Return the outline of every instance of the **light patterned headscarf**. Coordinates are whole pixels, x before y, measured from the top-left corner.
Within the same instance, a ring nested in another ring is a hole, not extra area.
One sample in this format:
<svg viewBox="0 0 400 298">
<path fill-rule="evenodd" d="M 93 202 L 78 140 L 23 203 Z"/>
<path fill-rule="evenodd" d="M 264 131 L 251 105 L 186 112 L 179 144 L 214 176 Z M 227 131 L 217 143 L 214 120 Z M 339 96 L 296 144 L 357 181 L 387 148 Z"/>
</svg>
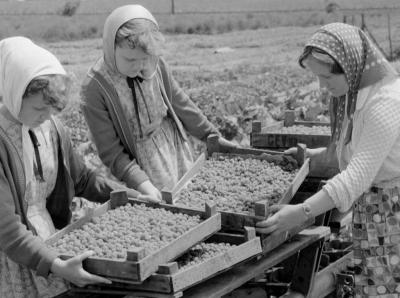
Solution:
<svg viewBox="0 0 400 298">
<path fill-rule="evenodd" d="M 361 29 L 354 26 L 342 23 L 333 23 L 321 27 L 311 38 L 306 45 L 306 47 L 314 47 L 330 55 L 342 68 L 349 86 L 347 108 L 347 116 L 350 120 L 345 141 L 346 144 L 350 142 L 353 122 L 353 115 L 355 110 L 358 91 L 363 88 L 376 83 L 386 77 L 398 75 L 396 71 Z M 339 98 L 331 98 L 331 108 L 332 140 L 336 142 L 340 138 L 342 124 L 344 119 L 345 103 L 345 95 Z"/>
</svg>

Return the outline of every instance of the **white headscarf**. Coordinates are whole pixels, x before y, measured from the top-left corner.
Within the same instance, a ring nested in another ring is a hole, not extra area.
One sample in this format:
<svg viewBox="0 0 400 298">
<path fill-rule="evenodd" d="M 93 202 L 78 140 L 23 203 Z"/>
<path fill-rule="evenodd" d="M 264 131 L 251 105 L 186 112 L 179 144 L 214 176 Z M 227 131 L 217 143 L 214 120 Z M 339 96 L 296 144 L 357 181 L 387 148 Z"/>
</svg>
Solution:
<svg viewBox="0 0 400 298">
<path fill-rule="evenodd" d="M 66 72 L 56 57 L 48 51 L 33 43 L 30 39 L 23 37 L 13 37 L 0 40 L 0 95 L 4 104 L 14 118 L 19 121 L 19 115 L 22 104 L 22 97 L 29 83 L 36 77 L 44 75 L 56 75 L 54 74 L 66 75 Z M 26 180 L 27 184 L 33 179 L 33 159 L 34 153 L 33 146 L 28 133 L 29 128 L 22 124 L 22 133 L 23 155 Z"/>
<path fill-rule="evenodd" d="M 113 70 L 118 72 L 116 65 L 115 56 L 115 39 L 118 29 L 124 24 L 128 21 L 135 19 L 145 19 L 150 21 L 154 23 L 158 29 L 158 24 L 154 17 L 147 9 L 140 5 L 127 5 L 116 8 L 108 17 L 105 22 L 103 32 L 103 43 L 104 59 L 107 65 Z"/>
</svg>

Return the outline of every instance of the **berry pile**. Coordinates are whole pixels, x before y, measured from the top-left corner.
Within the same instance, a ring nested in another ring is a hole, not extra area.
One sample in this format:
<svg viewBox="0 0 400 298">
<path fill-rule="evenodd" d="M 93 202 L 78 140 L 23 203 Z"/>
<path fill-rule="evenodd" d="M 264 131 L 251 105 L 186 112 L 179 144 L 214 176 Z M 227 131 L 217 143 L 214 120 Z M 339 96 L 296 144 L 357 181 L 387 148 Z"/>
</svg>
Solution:
<svg viewBox="0 0 400 298">
<path fill-rule="evenodd" d="M 186 206 L 198 208 L 202 209 L 205 202 L 217 205 L 218 210 L 241 213 L 254 214 L 254 203 L 261 200 L 268 200 L 270 204 L 274 204 L 280 199 L 295 177 L 297 170 L 288 171 L 277 165 L 263 160 L 249 158 L 221 156 L 215 157 L 206 161 L 202 169 L 180 193 L 176 204 Z"/>
<path fill-rule="evenodd" d="M 186 232 L 200 223 L 200 216 L 191 216 L 179 213 L 173 213 L 164 209 L 147 207 L 143 204 L 139 205 L 132 205 L 128 204 L 109 211 L 102 215 L 94 218 L 89 222 L 65 235 L 60 239 L 54 243 L 53 248 L 61 254 L 76 255 L 88 250 L 92 250 L 95 252 L 94 256 L 112 259 L 126 259 L 127 251 L 133 248 L 144 248 L 146 256 L 160 249 Z"/>
<path fill-rule="evenodd" d="M 310 126 L 298 125 L 295 125 L 286 127 L 285 126 L 275 130 L 270 130 L 266 131 L 269 133 L 290 134 L 314 135 L 331 135 L 331 130 L 329 126 L 317 126 L 317 125 L 309 127 Z"/>
<path fill-rule="evenodd" d="M 194 265 L 199 264 L 208 260 L 216 256 L 224 253 L 230 249 L 236 246 L 228 243 L 209 243 L 203 242 L 198 244 L 192 248 L 186 253 L 177 259 L 178 265 L 180 270 L 184 270 Z"/>
</svg>

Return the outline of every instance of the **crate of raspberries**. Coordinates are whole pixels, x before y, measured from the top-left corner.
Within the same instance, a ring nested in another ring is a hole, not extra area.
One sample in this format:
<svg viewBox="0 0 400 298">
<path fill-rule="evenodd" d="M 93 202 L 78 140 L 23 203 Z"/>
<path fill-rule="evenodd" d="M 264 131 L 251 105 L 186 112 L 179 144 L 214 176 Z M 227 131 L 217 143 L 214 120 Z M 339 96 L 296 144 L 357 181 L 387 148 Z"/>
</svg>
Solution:
<svg viewBox="0 0 400 298">
<path fill-rule="evenodd" d="M 165 188 L 162 193 L 164 199 L 167 203 L 197 210 L 203 209 L 206 203 L 215 205 L 222 217 L 222 225 L 225 230 L 241 230 L 245 226 L 254 226 L 259 221 L 266 218 L 269 214 L 268 210 L 270 205 L 279 203 L 280 204 L 288 204 L 309 172 L 309 159 L 304 158 L 305 147 L 299 146 L 298 155 L 298 160 L 278 152 L 241 148 L 222 148 L 217 142 L 217 137 L 213 136 L 208 138 L 208 154 L 201 154 L 192 167 L 181 179 L 177 184 L 169 189 Z"/>
<path fill-rule="evenodd" d="M 254 121 L 252 124 L 252 131 L 250 137 L 251 146 L 255 148 L 263 148 L 277 150 L 283 150 L 289 148 L 294 147 L 299 143 L 303 143 L 309 148 L 327 147 L 329 145 L 331 137 L 331 130 L 329 122 L 307 121 L 296 121 L 294 111 L 285 111 L 285 120 L 271 125 L 269 125 L 264 127 L 261 121 Z"/>
<path fill-rule="evenodd" d="M 215 212 L 215 207 L 206 206 L 204 211 L 188 211 L 175 206 L 147 205 L 143 202 L 128 198 L 125 191 L 114 191 L 109 201 L 97 208 L 92 210 L 84 217 L 53 235 L 46 242 L 64 258 L 69 258 L 91 249 L 95 254 L 84 261 L 84 267 L 88 272 L 106 277 L 114 281 L 127 282 L 142 282 L 153 273 L 157 271 L 159 265 L 173 260 L 194 245 L 206 239 L 221 229 L 221 215 Z"/>
<path fill-rule="evenodd" d="M 244 233 L 235 235 L 223 233 L 216 233 L 205 241 L 196 245 L 182 255 L 173 262 L 160 265 L 157 272 L 153 274 L 141 284 L 134 285 L 130 284 L 114 283 L 108 287 L 109 290 L 136 291 L 134 292 L 142 291 L 142 293 L 151 292 L 167 294 L 175 294 L 177 298 L 181 292 L 218 274 L 230 269 L 234 266 L 261 253 L 262 251 L 260 240 L 255 234 L 255 229 L 251 227 L 246 227 Z M 93 290 L 99 286 L 90 286 L 89 288 Z"/>
</svg>

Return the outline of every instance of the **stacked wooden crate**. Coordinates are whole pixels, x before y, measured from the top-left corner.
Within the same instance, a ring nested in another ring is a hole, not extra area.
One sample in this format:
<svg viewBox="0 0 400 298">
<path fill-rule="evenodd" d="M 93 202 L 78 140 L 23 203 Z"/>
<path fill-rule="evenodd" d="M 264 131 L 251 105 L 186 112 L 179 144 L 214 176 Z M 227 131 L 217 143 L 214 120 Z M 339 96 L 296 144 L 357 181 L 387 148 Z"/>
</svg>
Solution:
<svg viewBox="0 0 400 298">
<path fill-rule="evenodd" d="M 330 124 L 326 122 L 304 121 L 295 120 L 295 115 L 294 111 L 286 111 L 284 120 L 275 124 L 264 126 L 261 120 L 252 122 L 252 131 L 250 137 L 250 143 L 252 147 L 263 149 L 283 151 L 292 147 L 296 147 L 297 143 L 302 143 L 308 148 L 313 148 L 328 147 L 330 153 L 323 158 L 310 160 L 310 172 L 308 176 L 326 179 L 332 177 L 338 173 L 338 167 L 333 148 L 330 143 Z"/>
</svg>

